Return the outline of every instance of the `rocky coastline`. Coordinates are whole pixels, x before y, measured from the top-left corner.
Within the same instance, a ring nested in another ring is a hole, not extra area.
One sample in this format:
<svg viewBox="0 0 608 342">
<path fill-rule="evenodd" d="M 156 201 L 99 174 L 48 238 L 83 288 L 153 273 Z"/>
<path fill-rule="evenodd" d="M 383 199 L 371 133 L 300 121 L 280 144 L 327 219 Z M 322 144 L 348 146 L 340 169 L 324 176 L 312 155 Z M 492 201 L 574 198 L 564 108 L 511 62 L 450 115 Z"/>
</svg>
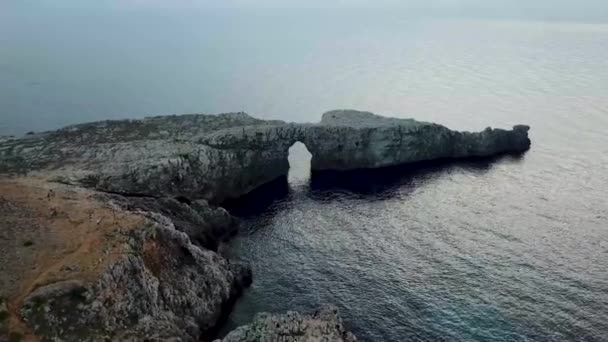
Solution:
<svg viewBox="0 0 608 342">
<path fill-rule="evenodd" d="M 0 244 L 3 251 L 0 270 L 0 338 L 43 340 L 151 339 L 192 341 L 213 339 L 217 328 L 239 295 L 253 280 L 249 266 L 228 260 L 218 252 L 220 246 L 238 231 L 238 221 L 220 205 L 227 200 L 238 198 L 288 173 L 288 149 L 297 141 L 304 143 L 312 155 L 312 171 L 370 169 L 440 159 L 487 157 L 507 153 L 521 153 L 529 149 L 528 126 L 519 125 L 510 130 L 488 128 L 476 133 L 453 131 L 441 125 L 406 119 L 387 118 L 366 112 L 340 110 L 325 113 L 318 124 L 298 124 L 256 119 L 244 113 L 152 117 L 140 120 L 103 121 L 70 126 L 54 131 L 30 134 L 18 138 L 4 137 L 0 140 Z M 274 341 L 280 336 L 287 341 L 315 340 L 334 341 L 355 341 L 356 337 L 345 330 L 334 307 L 307 314 L 261 315 L 251 324 L 229 334 L 223 341 Z"/>
</svg>

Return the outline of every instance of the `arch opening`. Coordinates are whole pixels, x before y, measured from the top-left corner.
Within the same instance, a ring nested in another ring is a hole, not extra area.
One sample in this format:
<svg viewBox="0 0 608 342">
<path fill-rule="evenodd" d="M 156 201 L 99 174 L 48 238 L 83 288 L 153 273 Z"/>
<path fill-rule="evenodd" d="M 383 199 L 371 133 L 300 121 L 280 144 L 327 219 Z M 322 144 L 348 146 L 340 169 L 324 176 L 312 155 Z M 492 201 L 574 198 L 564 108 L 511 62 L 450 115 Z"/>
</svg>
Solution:
<svg viewBox="0 0 608 342">
<path fill-rule="evenodd" d="M 288 159 L 289 165 L 288 182 L 291 184 L 304 184 L 309 181 L 311 172 L 311 163 L 312 155 L 305 145 L 301 142 L 297 141 L 288 149 Z"/>
</svg>

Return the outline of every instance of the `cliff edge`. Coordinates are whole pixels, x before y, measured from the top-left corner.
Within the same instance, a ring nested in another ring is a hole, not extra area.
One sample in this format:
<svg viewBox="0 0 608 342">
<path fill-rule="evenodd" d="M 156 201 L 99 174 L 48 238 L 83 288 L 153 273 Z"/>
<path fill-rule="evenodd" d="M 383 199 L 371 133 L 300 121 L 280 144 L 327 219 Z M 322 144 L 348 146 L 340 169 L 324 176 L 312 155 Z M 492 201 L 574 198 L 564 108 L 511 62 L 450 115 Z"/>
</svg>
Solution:
<svg viewBox="0 0 608 342">
<path fill-rule="evenodd" d="M 346 170 L 383 167 L 435 159 L 452 158 L 485 157 L 505 153 L 519 153 L 529 149 L 528 126 L 519 125 L 510 130 L 488 128 L 476 133 L 453 131 L 441 125 L 408 119 L 387 118 L 367 112 L 340 110 L 325 113 L 319 124 L 298 124 L 255 119 L 244 113 L 153 117 L 140 120 L 107 121 L 70 126 L 59 130 L 26 136 L 22 138 L 0 141 L 0 173 L 43 172 L 55 181 L 82 186 L 102 191 L 128 195 L 163 196 L 183 196 L 194 199 L 204 199 L 214 203 L 241 196 L 262 185 L 288 173 L 288 149 L 297 141 L 304 143 L 312 155 L 312 170 Z"/>
<path fill-rule="evenodd" d="M 289 172 L 288 150 L 297 141 L 304 143 L 312 154 L 312 171 L 375 168 L 443 158 L 485 157 L 505 153 L 519 153 L 529 149 L 528 126 L 519 125 L 510 130 L 488 128 L 476 133 L 453 131 L 441 125 L 406 119 L 387 118 L 366 112 L 340 110 L 325 113 L 318 124 L 300 124 L 260 120 L 243 113 L 151 117 L 141 120 L 104 121 L 70 126 L 58 130 L 16 137 L 0 137 L 0 282 L 0 339 L 60 340 L 210 340 L 240 293 L 251 281 L 251 272 L 247 265 L 231 262 L 218 252 L 220 245 L 236 233 L 238 221 L 218 205 L 228 199 L 237 198 Z M 271 340 L 279 336 L 293 340 L 354 341 L 355 337 L 344 329 L 335 309 L 326 309 L 310 315 L 294 313 L 260 316 L 251 324 L 228 335 L 223 341 Z"/>
</svg>

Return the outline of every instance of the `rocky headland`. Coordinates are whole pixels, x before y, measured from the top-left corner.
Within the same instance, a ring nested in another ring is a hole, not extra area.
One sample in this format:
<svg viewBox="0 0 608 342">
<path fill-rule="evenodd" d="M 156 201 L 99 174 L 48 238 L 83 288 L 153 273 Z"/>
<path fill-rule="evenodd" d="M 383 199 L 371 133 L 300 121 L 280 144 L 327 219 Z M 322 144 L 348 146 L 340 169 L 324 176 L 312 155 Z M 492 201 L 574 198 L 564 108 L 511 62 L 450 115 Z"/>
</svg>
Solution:
<svg viewBox="0 0 608 342">
<path fill-rule="evenodd" d="M 319 124 L 299 124 L 260 120 L 243 113 L 151 117 L 141 120 L 104 121 L 70 126 L 55 131 L 0 138 L 0 276 L 0 338 L 53 340 L 144 339 L 211 340 L 235 300 L 252 280 L 248 266 L 228 260 L 218 252 L 220 245 L 236 233 L 239 222 L 220 206 L 224 201 L 239 197 L 289 172 L 288 149 L 297 141 L 304 143 L 312 155 L 312 171 L 376 168 L 437 159 L 484 157 L 507 153 L 520 153 L 529 149 L 528 126 L 519 125 L 510 130 L 488 128 L 476 133 L 453 131 L 441 125 L 406 119 L 393 119 L 356 111 L 333 111 L 324 114 Z M 355 337 L 345 331 L 335 309 L 329 308 L 310 315 L 294 313 L 260 316 L 251 324 L 228 335 L 224 341 L 294 340 L 352 341 Z"/>
</svg>

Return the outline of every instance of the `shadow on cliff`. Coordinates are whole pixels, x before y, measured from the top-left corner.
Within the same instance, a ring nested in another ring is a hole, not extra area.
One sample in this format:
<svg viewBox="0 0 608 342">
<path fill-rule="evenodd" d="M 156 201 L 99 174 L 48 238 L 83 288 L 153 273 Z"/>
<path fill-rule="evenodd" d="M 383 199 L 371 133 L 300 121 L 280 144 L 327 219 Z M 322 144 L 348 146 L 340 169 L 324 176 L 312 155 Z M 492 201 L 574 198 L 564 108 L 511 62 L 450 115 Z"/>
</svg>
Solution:
<svg viewBox="0 0 608 342">
<path fill-rule="evenodd" d="M 222 203 L 222 207 L 226 209 L 233 215 L 240 217 L 252 216 L 263 213 L 265 211 L 274 203 L 287 197 L 290 191 L 288 179 L 285 175 L 274 180 L 259 187 L 245 195 L 235 199 L 228 200 Z"/>
<path fill-rule="evenodd" d="M 317 171 L 312 173 L 310 183 L 310 192 L 313 197 L 320 196 L 329 191 L 346 191 L 363 196 L 387 198 L 393 190 L 409 187 L 411 191 L 446 173 L 452 172 L 456 170 L 481 174 L 488 172 L 496 162 L 503 160 L 518 161 L 522 159 L 522 155 L 503 155 L 489 158 L 448 159 L 420 162 L 410 164 L 373 169 L 363 169 L 348 171 Z"/>
<path fill-rule="evenodd" d="M 312 171 L 308 186 L 306 195 L 315 200 L 329 200 L 334 199 L 337 192 L 346 193 L 371 200 L 380 200 L 392 197 L 397 191 L 402 194 L 412 192 L 422 187 L 445 174 L 453 172 L 469 172 L 480 174 L 488 172 L 496 163 L 501 161 L 520 162 L 523 158 L 523 154 L 513 154 L 486 158 L 450 159 L 436 160 L 375 169 L 362 169 L 347 171 Z M 289 201 L 290 195 L 295 191 L 301 191 L 301 188 L 293 189 L 290 185 L 287 177 L 279 177 L 273 181 L 263 185 L 242 197 L 224 202 L 223 206 L 235 216 L 245 217 L 261 214 L 279 201 Z"/>
</svg>

